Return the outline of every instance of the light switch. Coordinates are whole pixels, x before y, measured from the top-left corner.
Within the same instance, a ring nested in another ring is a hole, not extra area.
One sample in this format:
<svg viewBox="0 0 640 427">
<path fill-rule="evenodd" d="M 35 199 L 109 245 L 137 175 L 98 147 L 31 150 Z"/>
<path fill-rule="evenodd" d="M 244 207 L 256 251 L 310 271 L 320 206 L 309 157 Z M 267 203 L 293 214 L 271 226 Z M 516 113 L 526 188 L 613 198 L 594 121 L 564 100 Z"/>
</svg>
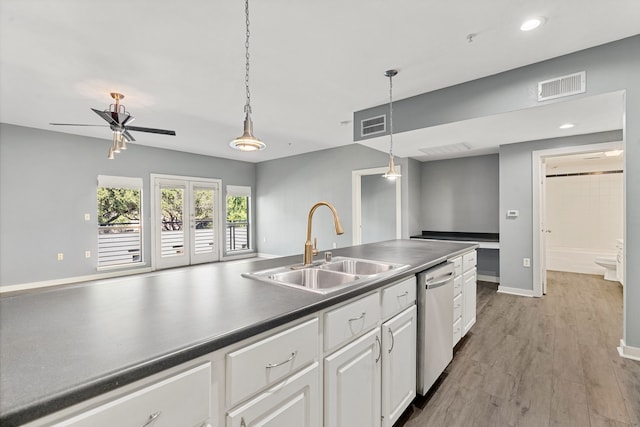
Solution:
<svg viewBox="0 0 640 427">
<path fill-rule="evenodd" d="M 507 217 L 510 218 L 515 218 L 519 216 L 519 211 L 517 210 L 508 210 L 507 213 Z"/>
</svg>

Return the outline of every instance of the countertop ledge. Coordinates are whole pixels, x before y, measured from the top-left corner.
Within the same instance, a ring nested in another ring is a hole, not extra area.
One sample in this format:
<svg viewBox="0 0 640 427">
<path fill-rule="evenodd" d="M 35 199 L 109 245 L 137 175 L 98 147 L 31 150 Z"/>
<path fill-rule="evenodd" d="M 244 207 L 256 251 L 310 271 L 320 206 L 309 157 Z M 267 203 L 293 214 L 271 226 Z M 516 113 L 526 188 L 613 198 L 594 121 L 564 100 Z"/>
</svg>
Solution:
<svg viewBox="0 0 640 427">
<path fill-rule="evenodd" d="M 394 275 L 328 295 L 323 295 L 282 286 L 267 284 L 243 277 L 242 273 L 299 263 L 301 255 L 265 260 L 208 264 L 85 283 L 31 293 L 0 297 L 0 424 L 10 426 L 23 424 L 238 342 L 417 273 L 478 246 L 470 243 L 409 240 L 394 240 L 331 250 L 334 255 L 404 264 L 410 266 Z"/>
</svg>

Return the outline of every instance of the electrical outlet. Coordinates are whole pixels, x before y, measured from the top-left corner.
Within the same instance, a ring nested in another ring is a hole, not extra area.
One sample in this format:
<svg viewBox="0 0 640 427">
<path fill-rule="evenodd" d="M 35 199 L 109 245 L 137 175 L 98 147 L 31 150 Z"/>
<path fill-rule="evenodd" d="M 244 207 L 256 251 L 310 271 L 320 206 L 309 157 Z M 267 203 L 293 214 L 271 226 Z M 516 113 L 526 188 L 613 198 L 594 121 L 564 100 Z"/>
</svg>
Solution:
<svg viewBox="0 0 640 427">
<path fill-rule="evenodd" d="M 530 258 L 523 258 L 523 266 L 525 267 L 529 267 L 531 266 L 530 262 Z"/>
<path fill-rule="evenodd" d="M 64 254 L 61 252 L 57 254 L 57 260 L 59 261 L 63 261 L 64 257 Z"/>
<path fill-rule="evenodd" d="M 91 256 L 91 251 L 85 251 L 85 258 L 90 258 Z"/>
<path fill-rule="evenodd" d="M 337 248 L 337 243 L 335 242 L 333 242 L 332 246 L 334 249 Z"/>
<path fill-rule="evenodd" d="M 86 221 L 90 221 L 91 215 L 89 213 L 85 213 L 84 216 L 84 220 Z"/>
</svg>

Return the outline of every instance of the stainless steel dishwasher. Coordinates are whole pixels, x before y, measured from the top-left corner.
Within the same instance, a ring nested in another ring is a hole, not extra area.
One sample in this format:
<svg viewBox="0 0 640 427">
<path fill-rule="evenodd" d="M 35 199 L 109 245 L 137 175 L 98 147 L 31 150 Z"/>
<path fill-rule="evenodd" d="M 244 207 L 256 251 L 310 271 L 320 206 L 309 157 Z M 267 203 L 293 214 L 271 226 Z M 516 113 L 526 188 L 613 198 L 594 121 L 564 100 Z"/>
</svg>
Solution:
<svg viewBox="0 0 640 427">
<path fill-rule="evenodd" d="M 425 395 L 453 358 L 453 291 L 454 269 L 453 263 L 446 262 L 418 274 L 418 362 L 417 393 Z"/>
</svg>

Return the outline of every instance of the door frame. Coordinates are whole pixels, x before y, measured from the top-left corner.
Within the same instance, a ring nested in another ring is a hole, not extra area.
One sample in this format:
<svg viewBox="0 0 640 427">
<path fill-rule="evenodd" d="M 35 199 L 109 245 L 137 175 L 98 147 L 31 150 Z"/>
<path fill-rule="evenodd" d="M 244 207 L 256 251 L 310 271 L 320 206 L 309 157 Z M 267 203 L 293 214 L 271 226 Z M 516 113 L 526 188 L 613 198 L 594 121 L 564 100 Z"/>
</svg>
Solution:
<svg viewBox="0 0 640 427">
<path fill-rule="evenodd" d="M 352 218 L 353 230 L 352 245 L 360 245 L 362 241 L 362 227 L 361 186 L 361 179 L 363 176 L 376 175 L 380 175 L 382 180 L 382 176 L 388 169 L 388 167 L 373 168 L 356 170 L 352 170 Z M 401 204 L 401 178 L 395 180 L 396 220 L 396 239 L 400 239 L 402 231 Z M 401 170 L 400 165 L 395 165 L 396 169 L 400 174 Z"/>
<path fill-rule="evenodd" d="M 533 275 L 533 297 L 541 297 L 545 291 L 543 282 L 546 281 L 546 239 L 544 239 L 543 220 L 541 209 L 545 207 L 545 202 L 542 198 L 546 192 L 542 191 L 542 180 L 547 178 L 541 176 L 543 165 L 546 158 L 577 154 L 607 151 L 615 149 L 623 149 L 623 141 L 614 141 L 612 142 L 580 145 L 550 149 L 532 151 L 532 217 L 533 231 L 532 235 L 533 245 L 532 257 Z M 626 223 L 626 219 L 623 219 L 623 223 Z M 622 195 L 625 199 L 627 195 Z"/>
<path fill-rule="evenodd" d="M 157 249 L 160 244 L 157 231 L 155 227 L 161 214 L 158 210 L 156 188 L 156 182 L 159 180 L 172 180 L 186 182 L 186 190 L 190 191 L 194 183 L 217 184 L 217 189 L 214 202 L 217 207 L 218 211 L 214 213 L 214 230 L 218 230 L 215 236 L 215 243 L 218 249 L 217 257 L 211 262 L 220 261 L 222 254 L 222 247 L 223 241 L 222 237 L 224 230 L 222 223 L 222 217 L 224 213 L 222 206 L 222 179 L 174 175 L 150 173 L 150 194 L 151 216 L 150 224 L 151 244 L 151 270 L 158 270 Z"/>
</svg>

